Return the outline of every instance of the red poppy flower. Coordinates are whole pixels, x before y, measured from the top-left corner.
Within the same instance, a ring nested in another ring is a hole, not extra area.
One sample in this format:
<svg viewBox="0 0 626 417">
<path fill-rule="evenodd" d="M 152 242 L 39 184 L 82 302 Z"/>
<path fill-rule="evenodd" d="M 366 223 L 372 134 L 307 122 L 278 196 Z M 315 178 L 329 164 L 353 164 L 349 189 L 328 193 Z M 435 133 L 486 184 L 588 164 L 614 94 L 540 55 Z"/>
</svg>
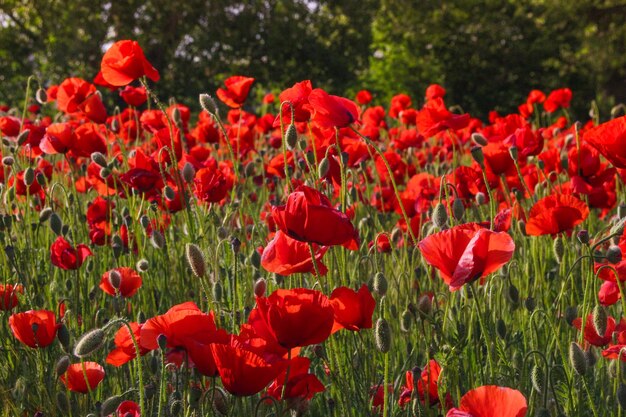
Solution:
<svg viewBox="0 0 626 417">
<path fill-rule="evenodd" d="M 107 363 L 118 367 L 130 361 L 136 357 L 136 350 L 130 334 L 126 325 L 122 325 L 116 333 L 114 339 L 115 348 L 108 355 L 106 359 Z M 140 342 L 140 336 L 142 324 L 134 322 L 129 323 L 140 350 L 140 355 L 143 355 L 150 351 L 150 350 L 142 346 Z"/>
<path fill-rule="evenodd" d="M 255 80 L 254 78 L 242 76 L 232 76 L 224 81 L 226 89 L 220 88 L 217 91 L 217 95 L 219 99 L 231 108 L 240 108 L 245 101 L 249 93 L 251 87 Z"/>
<path fill-rule="evenodd" d="M 100 94 L 94 93 L 89 96 L 77 106 L 87 118 L 91 121 L 95 123 L 104 123 L 107 119 L 107 112 L 105 107 L 102 101 Z"/>
<path fill-rule="evenodd" d="M 616 322 L 614 318 L 610 316 L 607 319 L 607 323 L 606 330 L 604 335 L 600 335 L 597 333 L 593 324 L 593 315 L 589 314 L 585 323 L 584 332 L 584 337 L 585 341 L 592 345 L 601 347 L 607 345 L 611 340 L 614 331 L 616 327 Z M 580 331 L 581 327 L 582 319 L 579 317 L 572 322 L 572 326 L 573 326 Z"/>
<path fill-rule="evenodd" d="M 413 370 L 407 371 L 405 375 L 405 384 L 402 388 L 401 394 L 398 402 L 401 407 L 403 407 L 410 401 L 413 391 L 417 389 L 417 393 L 423 404 L 426 400 L 425 386 L 427 387 L 428 395 L 429 405 L 433 405 L 439 403 L 438 384 L 439 377 L 441 373 L 441 367 L 436 360 L 432 359 L 429 362 L 428 367 L 421 371 L 419 380 L 415 381 Z"/>
<path fill-rule="evenodd" d="M 370 91 L 366 90 L 360 90 L 356 95 L 356 100 L 359 104 L 364 105 L 366 105 L 370 103 L 372 99 L 372 95 Z"/>
<path fill-rule="evenodd" d="M 375 309 L 376 303 L 369 290 L 367 285 L 363 284 L 358 292 L 346 287 L 338 287 L 331 293 L 330 302 L 334 312 L 334 323 L 332 331 L 333 333 L 341 329 L 345 329 L 355 331 L 372 328 L 372 316 Z"/>
<path fill-rule="evenodd" d="M 130 106 L 138 107 L 144 104 L 147 100 L 147 93 L 145 87 L 135 87 L 127 85 L 119 94 L 122 99 Z"/>
<path fill-rule="evenodd" d="M 139 405 L 133 401 L 127 400 L 121 402 L 116 410 L 116 417 L 141 417 L 141 411 Z"/>
<path fill-rule="evenodd" d="M 261 265 L 266 271 L 286 276 L 296 273 L 315 273 L 315 268 L 312 261 L 309 246 L 305 243 L 291 238 L 279 230 L 275 233 L 274 237 L 263 250 L 261 258 Z M 321 262 L 322 258 L 329 247 L 313 244 L 318 269 L 321 275 L 325 275 L 329 269 Z"/>
<path fill-rule="evenodd" d="M 18 304 L 18 300 L 17 293 L 23 294 L 23 285 L 0 284 L 0 311 L 8 311 L 14 308 Z"/>
<path fill-rule="evenodd" d="M 334 312 L 327 297 L 318 291 L 301 288 L 290 290 L 279 289 L 275 291 L 268 297 L 258 297 L 256 301 L 261 317 L 266 324 L 270 332 L 281 346 L 287 349 L 321 343 L 327 339 L 332 329 L 334 320 Z"/>
<path fill-rule="evenodd" d="M 397 118 L 402 111 L 410 107 L 412 103 L 411 99 L 408 95 L 404 94 L 399 94 L 392 97 L 389 110 L 389 116 L 393 118 Z"/>
<path fill-rule="evenodd" d="M 584 140 L 590 144 L 617 168 L 626 168 L 626 116 L 622 116 L 597 126 L 585 132 L 583 136 Z"/>
<path fill-rule="evenodd" d="M 436 98 L 426 102 L 422 110 L 420 110 L 417 116 L 417 126 L 420 132 L 426 137 L 432 137 L 437 133 L 446 129 L 457 130 L 463 129 L 469 124 L 470 118 L 470 114 L 464 114 L 460 115 L 451 113 L 445 106 L 442 98 Z"/>
<path fill-rule="evenodd" d="M 56 123 L 46 127 L 46 132 L 39 145 L 40 149 L 47 154 L 55 154 L 60 153 L 64 154 L 71 150 L 72 146 L 74 146 L 76 141 L 76 136 L 73 127 L 68 123 Z"/>
<path fill-rule="evenodd" d="M 280 374 L 287 367 L 287 361 L 274 357 L 270 359 L 265 357 L 254 349 L 242 342 L 239 337 L 232 335 L 227 343 L 211 343 L 210 348 L 213 356 L 223 385 L 227 391 L 236 396 L 249 396 L 258 393 Z"/>
<path fill-rule="evenodd" d="M 433 84 L 428 86 L 425 93 L 425 97 L 427 101 L 432 100 L 438 98 L 442 98 L 446 95 L 446 90 L 441 86 L 437 84 Z"/>
<path fill-rule="evenodd" d="M 359 107 L 352 101 L 342 97 L 330 95 L 322 89 L 313 89 L 308 97 L 308 101 L 313 113 L 312 119 L 317 125 L 323 129 L 332 128 L 340 128 L 347 127 L 358 120 L 359 114 Z"/>
<path fill-rule="evenodd" d="M 20 134 L 21 124 L 21 120 L 15 117 L 11 116 L 4 116 L 0 118 L 0 132 L 5 136 L 11 137 L 15 137 Z"/>
<path fill-rule="evenodd" d="M 340 211 L 333 208 L 328 198 L 315 189 L 301 185 L 288 196 L 287 204 L 283 206 L 272 207 L 272 215 L 278 228 L 290 237 L 303 242 L 315 243 L 326 246 L 343 245 L 349 249 L 354 250 L 358 248 L 358 234 L 347 215 Z"/>
<path fill-rule="evenodd" d="M 419 242 L 418 247 L 427 262 L 439 270 L 443 280 L 449 285 L 451 292 L 459 289 L 465 284 L 486 276 L 495 271 L 508 262 L 511 258 L 515 249 L 515 244 L 512 238 L 505 232 L 495 232 L 481 227 L 473 222 L 452 228 L 429 236 Z"/>
<path fill-rule="evenodd" d="M 548 113 L 552 113 L 560 108 L 569 108 L 572 97 L 572 91 L 568 88 L 563 88 L 552 91 L 544 102 L 544 108 Z"/>
<path fill-rule="evenodd" d="M 9 318 L 9 326 L 13 334 L 19 341 L 32 348 L 40 348 L 48 346 L 53 342 L 56 336 L 57 328 L 55 313 L 48 310 L 32 310 L 21 313 L 12 314 Z"/>
<path fill-rule="evenodd" d="M 226 174 L 216 166 L 211 166 L 197 170 L 194 180 L 194 193 L 199 200 L 208 203 L 216 203 L 222 201 L 227 195 L 232 188 L 234 181 L 232 176 Z"/>
<path fill-rule="evenodd" d="M 145 56 L 143 51 L 138 42 L 130 40 L 122 40 L 113 44 L 105 53 L 101 62 L 101 70 L 102 76 L 105 81 L 113 86 L 124 86 L 129 84 L 135 80 L 145 76 L 155 82 L 159 81 L 160 77 L 158 72 L 148 61 Z"/>
<path fill-rule="evenodd" d="M 526 234 L 536 236 L 549 234 L 554 235 L 558 233 L 568 231 L 584 221 L 587 217 L 589 213 L 589 209 L 584 202 L 571 195 L 565 194 L 557 194 L 544 197 L 532 206 L 526 226 Z"/>
<path fill-rule="evenodd" d="M 90 157 L 92 153 L 99 152 L 106 155 L 107 153 L 107 147 L 103 133 L 103 127 L 93 123 L 84 123 L 75 129 L 76 140 L 71 149 L 73 154 L 77 156 Z"/>
<path fill-rule="evenodd" d="M 81 362 L 83 363 L 71 364 L 68 368 L 66 373 L 60 376 L 61 382 L 71 391 L 81 393 L 87 393 L 94 390 L 101 383 L 104 378 L 105 374 L 104 368 L 96 362 Z"/>
<path fill-rule="evenodd" d="M 286 370 L 281 373 L 277 377 L 268 388 L 267 393 L 270 396 L 278 400 L 300 398 L 300 399 L 309 400 L 317 393 L 325 391 L 325 387 L 314 374 L 309 373 L 310 359 L 303 357 L 295 357 L 290 362 L 288 379 L 286 388 L 283 389 L 286 376 Z M 282 396 L 284 390 L 284 398 Z"/>
<path fill-rule="evenodd" d="M 64 80 L 59 86 L 57 92 L 57 106 L 60 111 L 67 113 L 74 113 L 80 110 L 79 105 L 89 96 L 95 93 L 96 89 L 94 85 L 80 78 L 71 77 Z"/>
<path fill-rule="evenodd" d="M 87 257 L 94 255 L 86 245 L 82 244 L 77 245 L 76 248 L 72 247 L 68 241 L 63 237 L 59 236 L 52 245 L 50 249 L 52 264 L 64 270 L 74 270 L 81 267 Z"/>
<path fill-rule="evenodd" d="M 525 417 L 527 409 L 527 403 L 525 398 L 521 392 L 510 388 L 491 385 L 476 388 L 466 393 L 461 399 L 459 408 L 454 408 L 448 411 L 446 417 Z"/>
<path fill-rule="evenodd" d="M 294 122 L 308 122 L 310 117 L 310 107 L 308 101 L 308 97 L 312 90 L 312 85 L 310 80 L 306 80 L 294 84 L 291 88 L 285 89 L 279 96 L 280 103 L 289 101 L 294 109 Z M 291 107 L 288 105 L 284 105 L 275 120 L 273 124 L 274 127 L 280 127 L 281 117 L 283 125 L 286 126 L 291 123 Z"/>
<path fill-rule="evenodd" d="M 119 295 L 126 298 L 133 296 L 142 285 L 142 278 L 133 268 L 127 267 L 120 267 L 104 273 L 101 278 L 100 287 L 104 292 L 112 296 Z M 121 277 L 120 288 L 116 290 L 110 283 L 110 273 L 114 271 L 118 272 Z"/>
</svg>

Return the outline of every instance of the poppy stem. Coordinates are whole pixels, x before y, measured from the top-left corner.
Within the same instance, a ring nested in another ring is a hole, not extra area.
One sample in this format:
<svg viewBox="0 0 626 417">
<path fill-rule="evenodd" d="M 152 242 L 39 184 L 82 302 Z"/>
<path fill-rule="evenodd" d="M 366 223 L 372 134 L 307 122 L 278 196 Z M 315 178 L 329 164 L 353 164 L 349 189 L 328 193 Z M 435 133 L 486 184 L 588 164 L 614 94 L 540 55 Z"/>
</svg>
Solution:
<svg viewBox="0 0 626 417">
<path fill-rule="evenodd" d="M 479 324 L 481 331 L 481 333 L 485 340 L 487 350 L 488 362 L 489 366 L 490 378 L 493 378 L 494 374 L 493 362 L 492 353 L 489 341 L 490 340 L 489 335 L 485 326 L 483 319 L 479 300 L 476 292 L 474 288 L 474 284 L 469 284 L 470 291 L 476 307 Z M 482 382 L 485 383 L 485 381 Z"/>
<path fill-rule="evenodd" d="M 291 349 L 289 349 L 288 352 L 288 359 L 287 357 L 288 362 L 285 375 L 285 379 L 283 385 L 281 393 L 281 400 L 285 401 L 285 396 L 287 389 L 288 380 L 290 371 L 291 363 L 291 355 L 292 357 Z"/>
<path fill-rule="evenodd" d="M 308 244 L 311 256 L 312 262 L 314 267 L 316 278 L 319 282 L 320 275 L 321 277 L 320 272 L 317 263 L 315 253 L 315 251 L 312 243 L 309 242 Z"/>
</svg>

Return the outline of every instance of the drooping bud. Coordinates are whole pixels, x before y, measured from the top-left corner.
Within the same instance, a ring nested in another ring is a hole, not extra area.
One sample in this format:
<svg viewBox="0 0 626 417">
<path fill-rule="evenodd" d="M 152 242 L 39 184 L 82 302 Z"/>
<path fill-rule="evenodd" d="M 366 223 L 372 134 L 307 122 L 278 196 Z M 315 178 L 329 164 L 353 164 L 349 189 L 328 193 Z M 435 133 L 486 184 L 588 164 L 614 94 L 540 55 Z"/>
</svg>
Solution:
<svg viewBox="0 0 626 417">
<path fill-rule="evenodd" d="M 544 374 L 542 370 L 538 365 L 534 365 L 531 371 L 530 377 L 533 388 L 540 394 L 542 393 L 545 386 L 544 383 Z"/>
<path fill-rule="evenodd" d="M 379 351 L 383 353 L 389 352 L 391 345 L 391 332 L 390 327 L 387 321 L 383 318 L 379 318 L 376 323 L 375 330 L 375 340 L 376 346 Z"/>
<path fill-rule="evenodd" d="M 576 306 L 567 306 L 564 312 L 564 318 L 569 325 L 571 326 L 574 320 L 577 318 L 578 314 L 578 310 Z"/>
<path fill-rule="evenodd" d="M 53 213 L 53 212 L 52 208 L 48 207 L 46 207 L 42 209 L 39 214 L 39 221 L 40 223 L 44 223 L 50 218 Z"/>
<path fill-rule="evenodd" d="M 258 269 L 260 268 L 261 260 L 261 255 L 255 250 L 254 250 L 249 257 L 250 263 L 254 268 Z"/>
<path fill-rule="evenodd" d="M 13 157 L 11 156 L 7 156 L 3 158 L 2 159 L 2 165 L 7 166 L 11 166 L 13 165 L 15 161 Z"/>
<path fill-rule="evenodd" d="M 267 286 L 266 280 L 264 278 L 260 278 L 255 282 L 254 287 L 254 293 L 256 297 L 263 297 L 265 294 Z"/>
<path fill-rule="evenodd" d="M 161 232 L 157 230 L 153 230 L 152 233 L 150 240 L 154 248 L 161 249 L 165 248 L 166 242 L 165 238 Z"/>
<path fill-rule="evenodd" d="M 195 169 L 191 163 L 187 162 L 186 162 L 182 170 L 182 177 L 185 182 L 189 184 L 193 181 L 196 172 Z"/>
<path fill-rule="evenodd" d="M 487 140 L 481 133 L 476 132 L 471 135 L 472 142 L 473 141 L 476 145 L 481 146 L 486 146 L 488 145 L 488 141 Z"/>
<path fill-rule="evenodd" d="M 102 403 L 100 410 L 100 416 L 104 417 L 108 416 L 114 413 L 123 400 L 123 397 L 119 395 L 115 395 L 108 398 Z"/>
<path fill-rule="evenodd" d="M 23 182 L 27 187 L 31 185 L 32 185 L 35 180 L 35 173 L 33 169 L 34 168 L 29 167 L 24 171 Z"/>
<path fill-rule="evenodd" d="M 400 327 L 402 331 L 406 333 L 410 330 L 413 319 L 413 315 L 411 313 L 407 308 L 402 314 L 401 318 Z"/>
<path fill-rule="evenodd" d="M 43 105 L 47 103 L 47 100 L 48 98 L 46 90 L 42 88 L 40 88 L 36 91 L 35 98 L 39 104 Z"/>
<path fill-rule="evenodd" d="M 418 298 L 417 305 L 417 310 L 422 317 L 426 317 L 430 315 L 432 311 L 432 301 L 429 295 L 427 294 L 423 294 Z"/>
<path fill-rule="evenodd" d="M 463 217 L 465 213 L 465 208 L 463 203 L 461 199 L 457 198 L 456 197 L 453 201 L 452 209 L 452 213 L 455 220 L 460 221 Z"/>
<path fill-rule="evenodd" d="M 560 237 L 557 237 L 553 242 L 553 252 L 557 261 L 557 263 L 561 264 L 564 256 L 565 248 L 563 241 Z"/>
<path fill-rule="evenodd" d="M 388 284 L 386 278 L 382 272 L 377 272 L 374 277 L 373 284 L 373 290 L 381 297 L 386 295 L 388 288 Z"/>
<path fill-rule="evenodd" d="M 168 201 L 172 201 L 176 198 L 176 194 L 172 187 L 171 187 L 168 185 L 167 184 L 164 188 L 163 193 L 165 197 Z"/>
<path fill-rule="evenodd" d="M 471 154 L 473 158 L 479 165 L 483 170 L 484 168 L 484 154 L 482 148 L 479 146 L 473 146 L 471 149 Z"/>
<path fill-rule="evenodd" d="M 214 410 L 218 413 L 223 416 L 227 416 L 229 412 L 229 408 L 227 402 L 227 397 L 225 392 L 218 387 L 214 387 L 214 392 L 210 394 L 210 398 L 214 399 L 212 405 Z"/>
<path fill-rule="evenodd" d="M 528 297 L 524 302 L 525 307 L 528 311 L 532 313 L 535 310 L 536 306 L 536 302 L 534 298 L 532 297 Z"/>
<path fill-rule="evenodd" d="M 511 284 L 508 288 L 507 293 L 509 299 L 513 304 L 517 304 L 519 301 L 519 291 L 515 285 Z"/>
<path fill-rule="evenodd" d="M 587 230 L 582 230 L 577 233 L 577 238 L 581 244 L 585 245 L 589 243 L 590 238 L 589 233 Z"/>
<path fill-rule="evenodd" d="M 509 153 L 511 157 L 514 161 L 517 161 L 518 157 L 518 148 L 515 146 L 513 146 L 509 148 Z"/>
<path fill-rule="evenodd" d="M 64 355 L 56 362 L 55 367 L 55 372 L 57 377 L 59 377 L 65 373 L 69 367 L 70 363 L 70 359 L 68 355 Z"/>
<path fill-rule="evenodd" d="M 80 358 L 86 357 L 100 348 L 104 343 L 105 336 L 105 332 L 100 328 L 96 328 L 84 334 L 79 340 L 76 344 L 74 351 L 74 355 Z"/>
<path fill-rule="evenodd" d="M 291 149 L 295 148 L 297 144 L 298 135 L 297 130 L 294 124 L 289 124 L 285 132 L 285 141 L 288 147 Z"/>
<path fill-rule="evenodd" d="M 136 267 L 139 272 L 145 272 L 148 270 L 149 266 L 149 262 L 145 259 L 141 259 L 136 263 Z"/>
<path fill-rule="evenodd" d="M 70 335 L 68 330 L 64 323 L 59 326 L 59 328 L 57 331 L 57 337 L 63 348 L 67 353 L 69 351 L 68 350 L 70 342 Z"/>
<path fill-rule="evenodd" d="M 30 129 L 24 129 L 17 137 L 17 144 L 20 146 L 24 144 L 28 138 L 30 134 Z"/>
<path fill-rule="evenodd" d="M 607 325 L 608 317 L 606 310 L 602 305 L 596 304 L 593 310 L 592 315 L 592 320 L 593 326 L 597 334 L 601 337 L 605 335 L 607 329 Z"/>
<path fill-rule="evenodd" d="M 616 245 L 611 245 L 608 249 L 606 253 L 606 257 L 609 263 L 614 264 L 615 264 L 619 263 L 622 259 L 622 252 L 620 247 Z"/>
<path fill-rule="evenodd" d="M 507 331 L 506 325 L 503 319 L 499 318 L 496 323 L 496 331 L 499 337 L 504 340 L 506 339 Z"/>
<path fill-rule="evenodd" d="M 580 346 L 575 342 L 571 342 L 569 350 L 569 356 L 570 364 L 575 371 L 578 375 L 582 376 L 586 373 L 587 369 L 587 360 L 585 354 Z"/>
<path fill-rule="evenodd" d="M 165 350 L 167 347 L 167 336 L 163 334 L 160 334 L 157 338 L 157 342 L 159 347 L 161 350 Z"/>
<path fill-rule="evenodd" d="M 478 205 L 480 206 L 486 204 L 487 200 L 485 193 L 481 192 L 477 192 L 477 193 L 475 196 L 475 200 L 477 204 Z"/>
<path fill-rule="evenodd" d="M 93 152 L 90 157 L 92 162 L 96 163 L 98 165 L 103 168 L 107 168 L 108 167 L 108 163 L 106 159 L 105 155 L 100 152 Z"/>
<path fill-rule="evenodd" d="M 318 174 L 319 178 L 323 178 L 327 175 L 330 168 L 330 162 L 328 158 L 324 157 L 321 161 L 318 167 Z"/>
<path fill-rule="evenodd" d="M 122 277 L 120 273 L 116 270 L 111 270 L 108 275 L 109 282 L 114 289 L 119 289 L 121 284 Z"/>
<path fill-rule="evenodd" d="M 207 265 L 206 260 L 202 251 L 197 245 L 192 243 L 188 243 L 185 248 L 185 252 L 188 263 L 196 277 L 201 278 L 205 276 L 207 271 Z"/>
<path fill-rule="evenodd" d="M 448 219 L 448 215 L 447 211 L 445 207 L 442 203 L 438 203 L 435 207 L 433 213 L 433 222 L 439 229 L 444 228 L 447 224 Z"/>
<path fill-rule="evenodd" d="M 218 113 L 218 108 L 216 103 L 214 99 L 208 94 L 200 94 L 199 97 L 199 101 L 201 105 L 202 108 L 210 114 L 215 115 L 219 114 Z"/>
</svg>

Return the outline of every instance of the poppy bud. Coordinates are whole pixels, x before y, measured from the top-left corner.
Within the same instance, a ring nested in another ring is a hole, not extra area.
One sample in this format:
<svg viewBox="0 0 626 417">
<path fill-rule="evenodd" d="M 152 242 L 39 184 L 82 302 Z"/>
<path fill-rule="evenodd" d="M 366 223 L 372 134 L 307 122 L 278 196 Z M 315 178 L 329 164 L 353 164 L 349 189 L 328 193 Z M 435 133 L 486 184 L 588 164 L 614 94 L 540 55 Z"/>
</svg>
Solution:
<svg viewBox="0 0 626 417">
<path fill-rule="evenodd" d="M 441 229 L 445 227 L 447 223 L 448 219 L 448 216 L 447 211 L 445 207 L 442 203 L 438 203 L 435 207 L 433 213 L 433 221 L 436 226 Z"/>
<path fill-rule="evenodd" d="M 402 314 L 401 319 L 400 327 L 402 331 L 406 333 L 410 330 L 412 322 L 413 317 L 411 313 L 407 308 Z"/>
<path fill-rule="evenodd" d="M 615 264 L 619 263 L 622 259 L 622 254 L 621 249 L 619 246 L 615 245 L 611 245 L 608 249 L 606 253 L 606 258 L 610 264 Z"/>
<path fill-rule="evenodd" d="M 576 306 L 567 306 L 564 312 L 564 318 L 569 325 L 571 326 L 573 322 L 577 317 L 578 314 Z"/>
<path fill-rule="evenodd" d="M 217 235 L 220 240 L 221 240 L 225 239 L 228 235 L 228 233 L 226 229 L 222 226 L 221 226 L 217 228 Z"/>
<path fill-rule="evenodd" d="M 256 297 L 262 297 L 265 295 L 267 284 L 266 285 L 266 280 L 263 278 L 259 278 L 254 284 L 254 293 Z"/>
<path fill-rule="evenodd" d="M 30 167 L 28 167 L 24 172 L 23 181 L 26 186 L 28 186 L 32 185 L 35 179 L 35 174 L 34 170 Z"/>
<path fill-rule="evenodd" d="M 165 197 L 168 201 L 173 201 L 176 197 L 175 191 L 168 185 L 167 184 L 164 188 L 163 193 Z"/>
<path fill-rule="evenodd" d="M 207 264 L 203 253 L 201 249 L 196 245 L 192 243 L 188 243 L 185 248 L 185 252 L 188 263 L 191 268 L 193 273 L 196 277 L 201 278 L 206 275 L 207 268 Z"/>
<path fill-rule="evenodd" d="M 486 196 L 483 192 L 477 192 L 477 194 L 475 196 L 475 200 L 478 206 L 486 204 L 487 201 Z"/>
<path fill-rule="evenodd" d="M 518 159 L 518 148 L 515 146 L 513 146 L 509 148 L 509 153 L 512 159 L 515 161 Z"/>
<path fill-rule="evenodd" d="M 98 165 L 103 168 L 107 168 L 108 167 L 108 163 L 106 159 L 105 155 L 100 152 L 93 152 L 90 157 L 92 162 L 96 163 Z"/>
<path fill-rule="evenodd" d="M 175 400 L 170 403 L 170 409 L 169 407 L 170 412 L 170 415 L 174 416 L 179 415 L 182 409 L 182 401 L 180 400 Z"/>
<path fill-rule="evenodd" d="M 556 258 L 557 262 L 557 263 L 561 264 L 563 259 L 565 249 L 564 244 L 561 238 L 557 237 L 553 242 L 553 252 Z"/>
<path fill-rule="evenodd" d="M 137 262 L 136 267 L 139 272 L 145 272 L 148 270 L 149 266 L 149 262 L 145 259 L 141 259 Z"/>
<path fill-rule="evenodd" d="M 228 416 L 229 408 L 227 402 L 226 394 L 223 390 L 218 387 L 216 387 L 211 395 L 213 399 L 213 409 L 218 413 L 223 416 Z"/>
<path fill-rule="evenodd" d="M 508 286 L 508 289 L 507 294 L 509 299 L 513 304 L 517 304 L 519 301 L 519 292 L 517 288 L 517 287 L 512 284 Z"/>
<path fill-rule="evenodd" d="M 545 385 L 544 384 L 544 374 L 542 370 L 539 366 L 535 365 L 534 365 L 531 371 L 530 377 L 533 388 L 540 394 L 542 393 Z"/>
<path fill-rule="evenodd" d="M 388 288 L 388 284 L 386 279 L 383 273 L 381 272 L 377 272 L 374 277 L 373 284 L 373 289 L 380 297 L 385 296 Z"/>
<path fill-rule="evenodd" d="M 192 164 L 188 162 L 186 162 L 182 170 L 182 177 L 185 182 L 189 184 L 193 181 L 196 172 Z"/>
<path fill-rule="evenodd" d="M 589 232 L 586 230 L 582 230 L 577 233 L 577 237 L 580 243 L 584 245 L 588 244 L 590 239 Z"/>
<path fill-rule="evenodd" d="M 58 408 L 61 412 L 62 415 L 68 415 L 69 405 L 69 403 L 66 394 L 62 391 L 58 391 L 56 395 L 56 403 Z"/>
<path fill-rule="evenodd" d="M 69 356 L 65 355 L 64 355 L 56 362 L 55 369 L 56 376 L 59 377 L 64 374 L 67 370 L 70 364 L 70 360 Z"/>
<path fill-rule="evenodd" d="M 463 217 L 465 212 L 465 208 L 463 203 L 461 199 L 457 198 L 456 197 L 453 201 L 452 209 L 452 213 L 455 220 L 460 221 Z"/>
<path fill-rule="evenodd" d="M 182 120 L 181 113 L 178 107 L 175 107 L 172 112 L 172 118 L 177 127 L 180 127 L 182 124 Z"/>
<path fill-rule="evenodd" d="M 608 318 L 607 313 L 605 308 L 597 303 L 593 310 L 592 315 L 592 320 L 593 326 L 595 330 L 598 335 L 605 335 L 607 328 L 607 322 Z"/>
<path fill-rule="evenodd" d="M 49 219 L 53 213 L 53 212 L 52 208 L 48 207 L 44 207 L 39 214 L 39 222 L 42 223 L 46 222 Z"/>
<path fill-rule="evenodd" d="M 321 161 L 318 168 L 318 175 L 321 179 L 327 175 L 330 168 L 330 162 L 327 157 L 324 157 Z"/>
<path fill-rule="evenodd" d="M 58 329 L 57 332 L 57 337 L 63 348 L 66 352 L 68 351 L 70 340 L 70 335 L 68 330 L 65 324 L 61 324 Z"/>
<path fill-rule="evenodd" d="M 626 409 L 626 385 L 622 383 L 620 383 L 617 390 L 617 395 L 616 395 L 619 406 L 623 409 Z"/>
<path fill-rule="evenodd" d="M 535 310 L 536 306 L 536 302 L 534 298 L 532 297 L 528 297 L 524 302 L 525 307 L 528 311 L 532 313 Z"/>
<path fill-rule="evenodd" d="M 208 94 L 200 94 L 199 97 L 199 101 L 201 105 L 202 108 L 210 114 L 215 115 L 219 114 L 218 113 L 218 108 L 216 103 L 214 99 Z"/>
<path fill-rule="evenodd" d="M 73 352 L 76 357 L 82 358 L 87 356 L 100 348 L 104 343 L 105 333 L 101 328 L 96 328 L 84 334 L 77 342 Z"/>
<path fill-rule="evenodd" d="M 161 350 L 165 350 L 167 346 L 167 339 L 166 335 L 162 334 L 161 334 L 157 337 L 157 341 L 158 345 Z"/>
<path fill-rule="evenodd" d="M 239 253 L 239 252 L 241 245 L 241 241 L 235 236 L 231 236 L 230 241 L 231 248 L 232 250 L 235 254 Z"/>
<path fill-rule="evenodd" d="M 112 173 L 112 171 L 107 167 L 103 168 L 101 168 L 99 172 L 100 177 L 104 179 L 108 178 Z"/>
<path fill-rule="evenodd" d="M 597 362 L 597 358 L 595 354 L 592 349 L 588 349 L 590 350 L 584 351 L 588 367 L 594 367 Z"/>
<path fill-rule="evenodd" d="M 17 142 L 18 146 L 20 146 L 24 144 L 24 143 L 28 138 L 30 133 L 30 129 L 24 129 L 17 137 Z"/>
<path fill-rule="evenodd" d="M 297 135 L 297 130 L 294 124 L 289 124 L 285 132 L 285 139 L 287 146 L 291 149 L 295 148 L 297 144 L 298 134 Z"/>
<path fill-rule="evenodd" d="M 480 133 L 474 132 L 471 136 L 472 141 L 477 145 L 480 146 L 484 146 L 488 145 L 488 142 L 486 138 Z"/>
<path fill-rule="evenodd" d="M 13 157 L 11 156 L 7 156 L 3 158 L 2 159 L 2 164 L 6 166 L 11 166 L 13 165 L 15 161 Z"/>
<path fill-rule="evenodd" d="M 47 103 L 47 99 L 48 99 L 46 90 L 42 88 L 40 88 L 36 91 L 35 98 L 39 104 L 43 105 Z"/>
<path fill-rule="evenodd" d="M 375 330 L 375 340 L 376 346 L 379 351 L 383 353 L 387 353 L 390 349 L 391 345 L 391 332 L 390 327 L 387 321 L 383 318 L 379 318 L 376 323 Z"/>
<path fill-rule="evenodd" d="M 575 371 L 579 376 L 583 376 L 587 370 L 587 360 L 585 354 L 581 348 L 576 342 L 571 342 L 569 350 L 569 356 L 570 364 Z"/>
<path fill-rule="evenodd" d="M 254 268 L 258 269 L 260 268 L 261 260 L 261 256 L 255 249 L 251 254 L 249 258 L 250 259 L 250 263 Z"/>
<path fill-rule="evenodd" d="M 425 294 L 422 294 L 419 298 L 417 304 L 417 309 L 421 316 L 428 316 L 431 314 L 432 308 L 432 301 L 429 295 Z"/>
<path fill-rule="evenodd" d="M 502 340 L 506 339 L 507 331 L 506 325 L 503 319 L 499 318 L 496 323 L 496 331 L 498 335 Z"/>
<path fill-rule="evenodd" d="M 473 158 L 479 165 L 483 170 L 484 168 L 484 156 L 482 148 L 479 146 L 473 146 L 471 149 L 471 154 Z"/>
<path fill-rule="evenodd" d="M 115 395 L 108 398 L 101 404 L 100 411 L 100 415 L 103 417 L 109 416 L 115 412 L 122 401 L 123 397 L 119 395 Z"/>
<path fill-rule="evenodd" d="M 166 243 L 165 237 L 163 235 L 160 231 L 156 230 L 155 229 L 152 233 L 152 234 L 150 239 L 153 246 L 157 249 L 162 249 L 165 247 Z"/>
</svg>

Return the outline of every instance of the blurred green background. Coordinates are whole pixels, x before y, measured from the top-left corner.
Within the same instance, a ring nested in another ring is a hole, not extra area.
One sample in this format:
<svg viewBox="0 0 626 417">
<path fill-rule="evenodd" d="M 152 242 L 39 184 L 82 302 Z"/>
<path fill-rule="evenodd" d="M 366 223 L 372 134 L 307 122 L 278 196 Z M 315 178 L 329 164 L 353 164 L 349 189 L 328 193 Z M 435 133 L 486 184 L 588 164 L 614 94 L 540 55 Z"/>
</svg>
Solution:
<svg viewBox="0 0 626 417">
<path fill-rule="evenodd" d="M 597 100 L 604 118 L 613 105 L 626 100 L 626 1 L 592 0 L 342 0 L 330 1 L 266 0 L 250 1 L 169 0 L 1 0 L 0 5 L 0 102 L 14 103 L 23 97 L 26 78 L 33 73 L 46 85 L 62 81 L 66 76 L 79 76 L 92 81 L 98 70 L 104 47 L 117 39 L 137 39 L 162 77 L 156 88 L 162 98 L 174 97 L 179 101 L 195 105 L 199 92 L 212 92 L 229 75 L 238 74 L 256 77 L 259 95 L 271 89 L 281 90 L 303 79 L 313 79 L 314 86 L 327 88 L 331 93 L 350 96 L 363 87 L 374 91 L 378 103 L 386 103 L 394 93 L 405 92 L 413 97 L 415 107 L 421 104 L 426 85 L 439 82 L 448 90 L 447 103 L 461 105 L 465 111 L 484 118 L 489 110 L 514 111 L 533 87 L 548 90 L 568 86 L 574 91 L 573 110 L 580 119 L 586 118 L 591 100 Z"/>
</svg>

